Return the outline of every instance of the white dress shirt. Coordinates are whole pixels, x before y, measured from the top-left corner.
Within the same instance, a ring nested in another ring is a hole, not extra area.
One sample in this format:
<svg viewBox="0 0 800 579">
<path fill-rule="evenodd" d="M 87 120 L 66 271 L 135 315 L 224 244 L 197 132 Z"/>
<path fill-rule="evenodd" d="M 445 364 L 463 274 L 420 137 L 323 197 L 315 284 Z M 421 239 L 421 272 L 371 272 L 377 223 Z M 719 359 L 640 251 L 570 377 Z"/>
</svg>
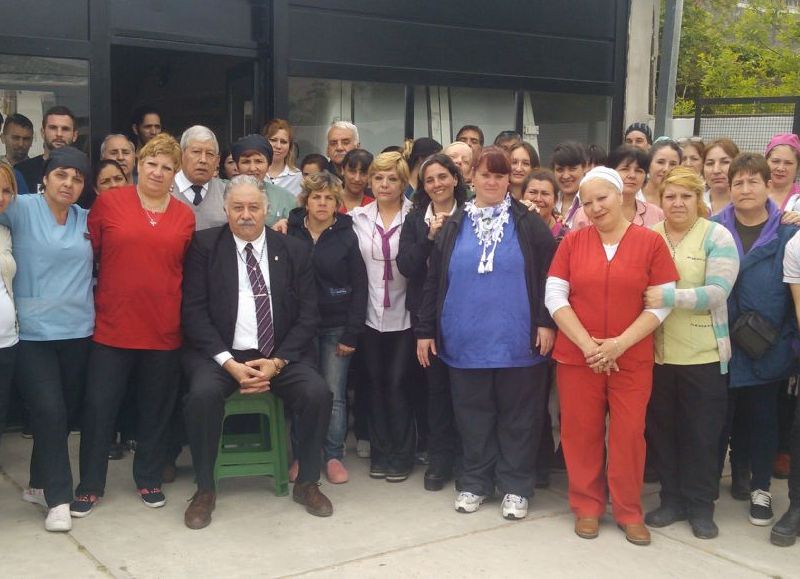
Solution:
<svg viewBox="0 0 800 579">
<path fill-rule="evenodd" d="M 399 247 L 401 228 L 396 231 L 389 240 L 392 275 L 392 280 L 385 282 L 383 278 L 385 262 L 382 250 L 381 236 L 377 230 L 376 224 L 383 226 L 378 213 L 378 201 L 365 206 L 354 208 L 350 213 L 353 219 L 353 227 L 359 242 L 359 246 L 368 276 L 368 304 L 366 318 L 366 325 L 380 332 L 401 331 L 411 327 L 410 315 L 405 306 L 406 293 L 408 280 L 398 270 L 396 260 Z M 386 231 L 403 223 L 406 215 L 412 207 L 412 203 L 404 197 L 402 207 Z M 384 307 L 384 293 L 387 282 L 389 291 L 390 307 Z"/>
<path fill-rule="evenodd" d="M 179 193 L 183 195 L 190 203 L 194 203 L 195 194 L 193 189 L 191 189 L 193 183 L 187 178 L 182 170 L 175 175 L 174 181 Z M 208 183 L 202 185 L 201 196 L 204 200 L 208 190 Z"/>
<path fill-rule="evenodd" d="M 249 242 L 234 235 L 237 254 L 238 284 L 238 311 L 232 347 L 235 350 L 258 350 L 258 335 L 255 298 L 252 289 L 246 266 L 247 254 L 245 247 L 248 243 L 252 243 L 254 256 L 258 262 L 269 294 L 270 306 L 272 312 L 272 305 L 270 277 L 265 233 L 263 231 L 256 240 Z M 213 356 L 216 362 L 222 365 L 233 356 L 228 350 Z"/>
</svg>

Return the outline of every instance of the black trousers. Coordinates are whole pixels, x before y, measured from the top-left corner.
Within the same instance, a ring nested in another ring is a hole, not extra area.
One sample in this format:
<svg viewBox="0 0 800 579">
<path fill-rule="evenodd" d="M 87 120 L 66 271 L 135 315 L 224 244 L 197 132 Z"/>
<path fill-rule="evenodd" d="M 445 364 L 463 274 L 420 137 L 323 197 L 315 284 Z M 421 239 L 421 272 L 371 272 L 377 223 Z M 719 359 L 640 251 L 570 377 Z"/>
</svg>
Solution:
<svg viewBox="0 0 800 579">
<path fill-rule="evenodd" d="M 188 391 L 184 400 L 184 419 L 196 475 L 198 490 L 214 490 L 213 470 L 217 455 L 219 439 L 221 435 L 225 399 L 239 389 L 239 385 L 229 373 L 211 359 L 205 358 L 194 351 L 186 350 L 182 356 L 183 369 L 188 379 Z M 294 417 L 294 426 L 298 441 L 299 482 L 317 482 L 320 476 L 322 446 L 327 432 L 332 407 L 332 394 L 325 380 L 310 366 L 301 362 L 288 364 L 270 384 L 271 391 L 282 399 Z M 237 360 L 242 362 L 263 357 L 259 352 L 245 353 L 236 353 Z"/>
<path fill-rule="evenodd" d="M 162 485 L 162 472 L 165 460 L 165 437 L 177 395 L 179 376 L 179 351 L 140 350 L 119 348 L 93 343 L 89 360 L 84 418 L 80 449 L 80 466 L 81 480 L 76 493 L 103 495 L 106 483 L 109 447 L 115 430 L 116 419 L 131 378 L 134 382 L 137 412 L 137 447 L 133 463 L 133 475 L 137 488 L 154 488 Z"/>
<path fill-rule="evenodd" d="M 450 368 L 449 374 L 451 383 L 455 418 L 461 436 L 463 455 L 463 470 L 460 480 L 463 491 L 492 496 L 496 480 L 501 492 L 530 498 L 534 493 L 535 471 L 535 458 L 538 451 L 546 407 L 545 393 L 548 370 L 546 362 L 530 367 L 490 369 L 464 369 Z"/>
<path fill-rule="evenodd" d="M 791 438 L 790 442 L 791 450 L 791 466 L 788 484 L 789 490 L 789 495 L 791 508 L 800 508 L 800 403 L 797 402 L 797 397 L 795 397 L 795 413 L 791 431 Z"/>
<path fill-rule="evenodd" d="M 367 326 L 362 338 L 362 352 L 370 383 L 370 407 L 369 424 L 371 447 L 371 462 L 402 470 L 411 468 L 414 462 L 415 440 L 415 432 L 411 399 L 412 387 L 409 383 L 410 369 L 414 363 L 415 341 L 410 329 L 397 332 L 380 332 Z"/>
<path fill-rule="evenodd" d="M 654 364 L 653 387 L 648 410 L 651 450 L 661 485 L 661 503 L 687 509 L 690 515 L 711 515 L 714 511 L 714 503 L 719 493 L 719 472 L 717 464 L 718 441 L 725 427 L 728 392 L 726 377 L 720 373 L 720 363 L 692 365 Z"/>
<path fill-rule="evenodd" d="M 728 431 L 730 435 L 731 459 L 731 469 L 746 469 L 749 464 L 752 473 L 751 490 L 759 489 L 769 491 L 771 482 L 773 463 L 778 445 L 778 423 L 777 410 L 778 390 L 786 381 L 781 381 L 751 386 L 729 388 L 728 419 Z"/>
<path fill-rule="evenodd" d="M 436 356 L 431 356 L 431 364 L 425 371 L 428 395 L 427 404 L 427 418 L 429 431 L 428 438 L 428 452 L 431 469 L 440 473 L 449 473 L 455 465 L 456 457 L 460 455 L 460 441 L 455 423 L 448 367 Z"/>
<path fill-rule="evenodd" d="M 5 348 L 0 348 L 0 437 L 5 429 L 9 406 L 10 402 L 11 388 L 13 380 L 15 364 L 18 350 L 18 344 Z"/>
<path fill-rule="evenodd" d="M 545 400 L 545 409 L 542 426 L 542 432 L 538 450 L 536 456 L 536 467 L 537 475 L 540 476 L 544 473 L 546 477 L 553 466 L 556 452 L 552 420 L 549 409 L 549 402 L 555 378 L 555 362 L 548 359 L 548 376 L 546 381 Z"/>
<path fill-rule="evenodd" d="M 69 416 L 81 403 L 80 396 L 83 391 L 86 374 L 86 366 L 90 345 L 90 338 L 51 341 L 20 341 L 17 362 L 22 396 L 29 411 L 34 438 L 30 470 L 30 487 L 44 489 L 45 499 L 51 508 L 72 501 L 72 479 L 67 440 L 69 433 Z"/>
<path fill-rule="evenodd" d="M 797 398 L 796 394 L 793 390 L 796 386 L 793 379 L 790 381 L 784 381 L 779 389 L 778 394 L 777 408 L 778 414 L 778 451 L 782 453 L 789 453 L 791 449 L 791 436 Z M 792 381 L 792 386 L 788 385 Z"/>
</svg>

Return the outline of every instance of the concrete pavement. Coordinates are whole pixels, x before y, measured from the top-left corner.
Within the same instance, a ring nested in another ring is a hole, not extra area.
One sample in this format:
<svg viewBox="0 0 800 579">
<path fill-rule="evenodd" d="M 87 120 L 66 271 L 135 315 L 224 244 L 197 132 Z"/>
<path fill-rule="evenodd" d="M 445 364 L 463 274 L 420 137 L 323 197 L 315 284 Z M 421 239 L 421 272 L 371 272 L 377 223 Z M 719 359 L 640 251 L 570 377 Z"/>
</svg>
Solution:
<svg viewBox="0 0 800 579">
<path fill-rule="evenodd" d="M 368 462 L 350 452 L 345 460 L 352 479 L 345 485 L 322 484 L 334 504 L 335 514 L 326 520 L 310 516 L 289 497 L 274 497 L 270 478 L 228 479 L 221 482 L 212 525 L 199 532 L 184 528 L 182 515 L 193 489 L 188 452 L 180 456 L 178 481 L 165 487 L 169 503 L 162 509 L 147 509 L 136 494 L 131 477 L 132 456 L 110 463 L 107 496 L 88 518 L 74 520 L 71 534 L 50 534 L 43 529 L 44 510 L 19 499 L 27 476 L 31 442 L 12 432 L 4 436 L 0 445 L 0 571 L 2 579 L 52 577 L 191 578 L 288 577 L 590 577 L 800 577 L 800 544 L 788 549 L 769 545 L 769 527 L 757 528 L 747 521 L 747 503 L 734 501 L 728 494 L 729 478 L 724 478 L 716 517 L 721 537 L 711 541 L 695 540 L 686 522 L 653 531 L 651 547 L 633 547 L 607 516 L 597 540 L 581 540 L 572 532 L 573 518 L 567 507 L 565 474 L 555 474 L 551 489 L 537 492 L 526 520 L 514 522 L 501 518 L 499 501 L 488 502 L 476 513 L 467 516 L 453 511 L 453 488 L 434 493 L 422 490 L 422 466 L 404 483 L 395 484 L 368 479 Z M 788 505 L 785 481 L 775 481 L 773 487 L 775 513 L 781 515 Z M 647 510 L 657 505 L 657 485 L 646 485 L 644 499 Z M 77 476 L 77 436 L 70 436 L 74 472 Z"/>
</svg>

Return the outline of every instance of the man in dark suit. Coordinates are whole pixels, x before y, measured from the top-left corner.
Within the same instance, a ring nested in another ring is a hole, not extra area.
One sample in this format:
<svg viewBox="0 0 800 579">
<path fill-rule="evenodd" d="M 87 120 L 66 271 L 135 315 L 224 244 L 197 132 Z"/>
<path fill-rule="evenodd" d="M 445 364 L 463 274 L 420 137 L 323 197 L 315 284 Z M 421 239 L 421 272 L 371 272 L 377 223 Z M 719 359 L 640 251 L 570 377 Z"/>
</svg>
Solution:
<svg viewBox="0 0 800 579">
<path fill-rule="evenodd" d="M 198 529 L 209 525 L 215 504 L 213 473 L 226 398 L 238 390 L 245 394 L 271 391 L 283 399 L 294 416 L 298 445 L 299 474 L 293 489 L 293 498 L 315 516 L 332 515 L 332 504 L 318 488 L 321 463 L 321 448 L 328 426 L 332 401 L 328 385 L 314 369 L 315 359 L 312 343 L 318 324 L 316 289 L 309 251 L 304 244 L 265 228 L 265 218 L 269 200 L 255 177 L 240 175 L 230 182 L 224 195 L 228 225 L 197 232 L 187 255 L 184 270 L 182 321 L 186 345 L 183 361 L 190 389 L 185 399 L 184 417 L 195 469 L 198 489 L 185 513 L 185 523 L 189 528 Z"/>
</svg>

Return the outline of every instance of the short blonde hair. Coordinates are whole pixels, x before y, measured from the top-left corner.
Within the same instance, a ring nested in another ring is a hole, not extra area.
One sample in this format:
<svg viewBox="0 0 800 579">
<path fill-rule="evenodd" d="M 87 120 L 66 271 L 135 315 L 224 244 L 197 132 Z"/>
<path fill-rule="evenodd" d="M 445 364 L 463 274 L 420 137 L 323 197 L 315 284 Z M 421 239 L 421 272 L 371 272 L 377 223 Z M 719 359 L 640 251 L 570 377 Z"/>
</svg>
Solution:
<svg viewBox="0 0 800 579">
<path fill-rule="evenodd" d="M 368 172 L 368 177 L 370 181 L 377 172 L 386 171 L 395 171 L 402 182 L 404 188 L 408 185 L 410 177 L 410 170 L 406 161 L 401 153 L 393 151 L 379 154 L 370 165 Z"/>
<path fill-rule="evenodd" d="M 342 196 L 343 190 L 341 181 L 338 177 L 326 170 L 309 174 L 302 179 L 301 186 L 301 191 L 298 197 L 300 207 L 307 207 L 308 199 L 311 193 L 327 190 L 331 192 L 334 196 L 336 201 L 336 208 L 338 209 L 342 206 L 343 202 Z"/>
<path fill-rule="evenodd" d="M 16 196 L 18 192 L 18 188 L 14 172 L 14 170 L 10 164 L 4 161 L 0 161 L 0 176 L 2 176 L 7 180 L 11 187 L 12 193 L 12 198 Z"/>
<path fill-rule="evenodd" d="M 672 185 L 685 188 L 697 196 L 698 217 L 709 218 L 710 212 L 704 201 L 704 194 L 705 186 L 703 181 L 697 173 L 692 168 L 684 166 L 676 166 L 667 173 L 659 188 L 659 199 L 662 199 L 667 186 Z"/>
<path fill-rule="evenodd" d="M 143 146 L 139 151 L 137 156 L 140 163 L 146 158 L 156 156 L 162 154 L 171 158 L 175 165 L 175 174 L 180 170 L 181 164 L 182 150 L 179 143 L 169 134 L 162 132 L 154 137 Z"/>
</svg>

